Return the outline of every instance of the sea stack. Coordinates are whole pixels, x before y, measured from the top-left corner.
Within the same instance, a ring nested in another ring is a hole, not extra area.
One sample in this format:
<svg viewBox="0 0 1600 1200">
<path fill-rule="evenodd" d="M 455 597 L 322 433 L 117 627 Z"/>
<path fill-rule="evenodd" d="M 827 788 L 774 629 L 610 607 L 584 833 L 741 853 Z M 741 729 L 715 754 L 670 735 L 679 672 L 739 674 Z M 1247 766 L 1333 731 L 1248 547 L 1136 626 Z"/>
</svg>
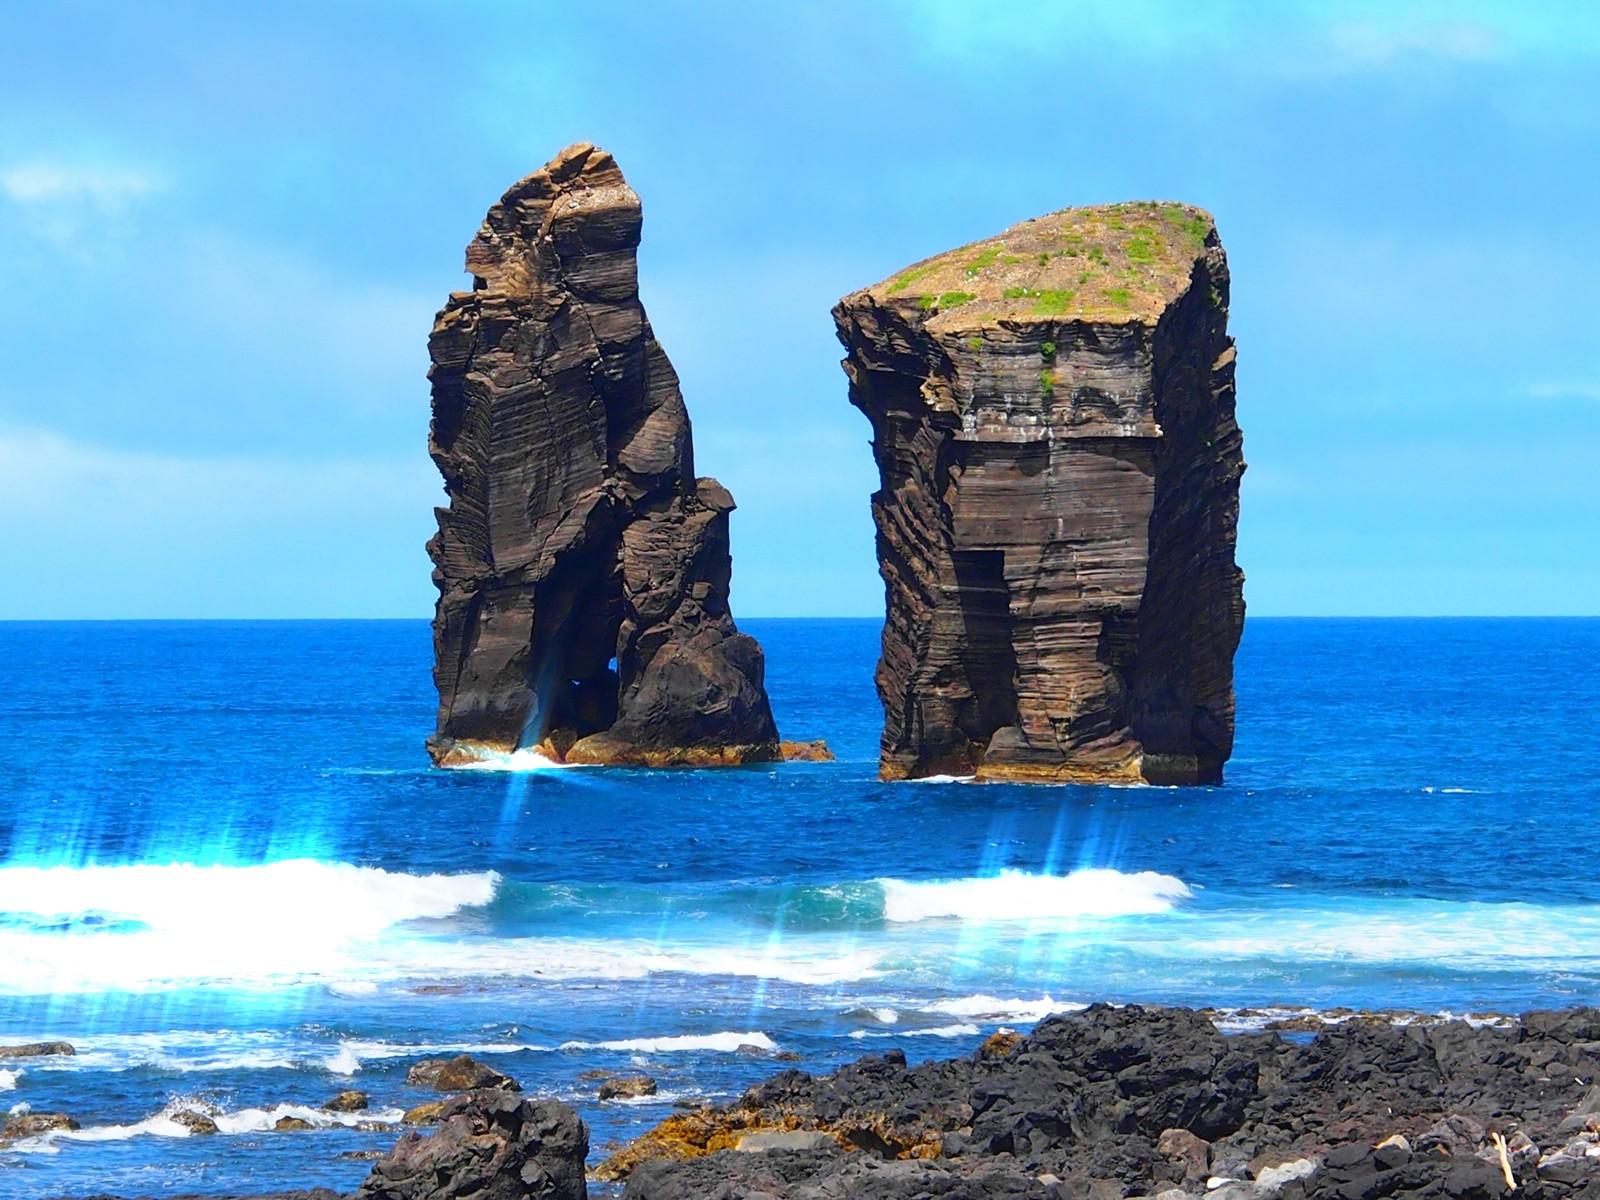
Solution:
<svg viewBox="0 0 1600 1200">
<path fill-rule="evenodd" d="M 841 300 L 834 311 L 852 403 L 870 419 L 881 486 L 872 501 L 888 611 L 876 681 L 885 712 L 879 771 L 887 780 L 956 772 L 994 780 L 1216 782 L 1231 751 L 1234 719 L 1233 659 L 1243 624 L 1242 574 L 1234 563 L 1243 444 L 1235 417 L 1234 346 L 1226 331 L 1229 295 L 1227 262 L 1210 214 L 1179 203 L 1131 203 L 1064 210 L 1018 224 L 995 236 L 925 260 Z"/>
<path fill-rule="evenodd" d="M 474 290 L 452 294 L 436 320 L 429 342 L 432 394 L 431 456 L 443 475 L 450 505 L 436 511 L 439 529 L 428 545 L 439 595 L 433 627 L 439 724 L 428 746 L 435 763 L 450 765 L 527 747 L 572 762 L 654 765 L 743 763 L 778 759 L 778 737 L 764 688 L 762 649 L 737 629 L 729 611 L 731 495 L 713 479 L 695 477 L 690 423 L 676 374 L 652 332 L 638 294 L 636 262 L 642 219 L 640 203 L 609 153 L 579 143 L 510 188 L 488 214 L 465 254 Z"/>
</svg>

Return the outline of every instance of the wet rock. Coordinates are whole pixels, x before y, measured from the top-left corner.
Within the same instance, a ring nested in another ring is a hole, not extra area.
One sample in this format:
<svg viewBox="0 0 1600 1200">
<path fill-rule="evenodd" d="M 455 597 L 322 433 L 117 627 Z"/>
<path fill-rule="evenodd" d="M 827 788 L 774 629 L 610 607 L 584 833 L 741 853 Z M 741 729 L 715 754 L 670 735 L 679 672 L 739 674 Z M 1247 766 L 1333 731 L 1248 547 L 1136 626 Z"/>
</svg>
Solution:
<svg viewBox="0 0 1600 1200">
<path fill-rule="evenodd" d="M 344 1113 L 360 1112 L 368 1109 L 370 1101 L 368 1094 L 363 1091 L 351 1089 L 342 1091 L 323 1105 L 325 1111 Z"/>
<path fill-rule="evenodd" d="M 432 1125 L 440 1122 L 447 1101 L 430 1101 L 413 1107 L 405 1111 L 401 1119 L 403 1124 L 415 1126 Z"/>
<path fill-rule="evenodd" d="M 607 1078 L 599 1087 L 598 1098 L 603 1101 L 614 1099 L 643 1097 L 656 1094 L 658 1089 L 657 1081 L 646 1075 Z"/>
<path fill-rule="evenodd" d="M 219 1128 L 212 1116 L 199 1110 L 186 1109 L 173 1114 L 171 1120 L 176 1124 L 187 1129 L 193 1135 L 214 1135 L 220 1133 Z"/>
<path fill-rule="evenodd" d="M 584 1163 L 588 1148 L 588 1129 L 567 1105 L 548 1100 L 529 1100 L 504 1090 L 474 1091 L 446 1101 L 439 1128 L 428 1136 L 409 1132 L 380 1160 L 355 1194 L 356 1200 L 559 1200 L 586 1200 Z"/>
<path fill-rule="evenodd" d="M 782 761 L 819 762 L 832 762 L 837 759 L 825 740 L 816 739 L 808 741 L 781 741 L 779 748 Z"/>
<path fill-rule="evenodd" d="M 873 498 L 879 563 L 889 601 L 877 682 L 885 713 L 879 772 L 887 779 L 975 773 L 979 779 L 1190 783 L 1218 781 L 1234 740 L 1233 658 L 1243 623 L 1242 577 L 1234 558 L 1242 452 L 1234 402 L 1234 348 L 1226 331 L 1229 271 L 1212 219 L 1199 209 L 1175 204 L 1124 204 L 1059 211 L 925 261 L 842 299 L 833 311 L 853 404 L 869 418 L 882 488 Z"/>
<path fill-rule="evenodd" d="M 691 427 L 676 374 L 653 333 L 639 298 L 636 259 L 642 224 L 641 204 L 609 153 L 579 143 L 510 188 L 490 210 L 466 254 L 474 288 L 451 294 L 429 337 L 433 414 L 429 449 L 450 497 L 428 546 L 439 596 L 434 623 L 435 679 L 441 703 L 429 753 L 443 766 L 470 760 L 484 752 L 539 746 L 570 763 L 713 765 L 777 761 L 778 736 L 764 688 L 764 659 L 758 643 L 738 630 L 729 610 L 731 496 L 716 480 L 695 476 Z"/>
<path fill-rule="evenodd" d="M 0 1126 L 0 1141 L 13 1141 L 37 1136 L 54 1131 L 80 1129 L 77 1121 L 67 1114 L 58 1112 L 37 1112 L 25 1111 L 11 1113 Z"/>
<path fill-rule="evenodd" d="M 302 1118 L 290 1115 L 285 1115 L 276 1120 L 273 1127 L 275 1131 L 286 1132 L 310 1131 L 316 1128 L 313 1123 Z"/>
<path fill-rule="evenodd" d="M 463 1054 L 447 1059 L 442 1058 L 422 1060 L 409 1069 L 405 1080 L 409 1085 L 430 1087 L 443 1092 L 459 1092 L 484 1089 L 519 1091 L 519 1086 L 515 1080 L 493 1068 Z"/>
<path fill-rule="evenodd" d="M 73 1056 L 77 1053 L 73 1045 L 64 1041 L 46 1041 L 31 1043 L 0 1046 L 0 1059 L 10 1059 L 55 1056 Z"/>
</svg>

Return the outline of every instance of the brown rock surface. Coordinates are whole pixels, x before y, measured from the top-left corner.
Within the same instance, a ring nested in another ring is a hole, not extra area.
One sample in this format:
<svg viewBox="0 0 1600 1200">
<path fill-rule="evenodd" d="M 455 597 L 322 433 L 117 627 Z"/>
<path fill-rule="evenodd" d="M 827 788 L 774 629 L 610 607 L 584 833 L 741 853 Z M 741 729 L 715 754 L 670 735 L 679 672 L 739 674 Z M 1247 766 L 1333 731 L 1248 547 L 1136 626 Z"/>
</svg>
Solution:
<svg viewBox="0 0 1600 1200">
<path fill-rule="evenodd" d="M 407 1085 L 430 1087 L 442 1092 L 459 1092 L 482 1089 L 497 1089 L 515 1092 L 519 1090 L 519 1084 L 507 1075 L 465 1054 L 449 1058 L 424 1059 L 410 1067 L 406 1076 Z"/>
<path fill-rule="evenodd" d="M 1243 622 L 1242 576 L 1234 562 L 1242 449 L 1234 412 L 1234 349 L 1226 330 L 1229 274 L 1210 215 L 1176 204 L 1125 204 L 1060 211 L 926 261 L 843 299 L 834 311 L 853 403 L 871 420 L 882 486 L 872 499 L 888 608 L 877 680 L 885 711 L 880 767 L 885 779 L 972 772 L 985 779 L 1216 781 L 1232 748 L 1234 712 L 1232 661 Z"/>
<path fill-rule="evenodd" d="M 763 684 L 764 664 L 759 644 L 737 630 L 728 608 L 730 494 L 714 480 L 695 477 L 690 423 L 673 369 L 653 334 L 638 295 L 635 255 L 642 222 L 640 203 L 609 154 L 580 143 L 510 189 L 490 211 L 466 255 L 475 290 L 452 294 L 429 338 L 433 408 L 430 449 L 450 499 L 429 549 L 440 594 L 434 624 L 438 728 L 428 747 L 444 766 L 482 754 L 540 745 L 572 762 L 700 765 L 777 760 L 777 736 Z"/>
</svg>

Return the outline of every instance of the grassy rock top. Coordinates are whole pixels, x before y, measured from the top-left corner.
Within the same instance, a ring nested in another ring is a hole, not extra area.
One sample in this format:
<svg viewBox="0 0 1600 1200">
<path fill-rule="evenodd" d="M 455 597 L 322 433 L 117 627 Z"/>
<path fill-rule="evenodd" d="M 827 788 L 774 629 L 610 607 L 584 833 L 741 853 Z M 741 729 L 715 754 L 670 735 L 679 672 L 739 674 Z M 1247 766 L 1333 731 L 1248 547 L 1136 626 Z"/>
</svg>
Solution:
<svg viewBox="0 0 1600 1200">
<path fill-rule="evenodd" d="M 897 307 L 910 306 L 928 313 L 927 326 L 947 333 L 1001 322 L 1082 320 L 1109 323 L 1152 323 L 1189 285 L 1193 264 L 1217 238 L 1213 217 L 1198 207 L 1168 202 L 1130 202 L 1066 209 L 1022 222 L 996 235 L 923 260 L 845 299 L 846 307 L 861 301 Z"/>
</svg>

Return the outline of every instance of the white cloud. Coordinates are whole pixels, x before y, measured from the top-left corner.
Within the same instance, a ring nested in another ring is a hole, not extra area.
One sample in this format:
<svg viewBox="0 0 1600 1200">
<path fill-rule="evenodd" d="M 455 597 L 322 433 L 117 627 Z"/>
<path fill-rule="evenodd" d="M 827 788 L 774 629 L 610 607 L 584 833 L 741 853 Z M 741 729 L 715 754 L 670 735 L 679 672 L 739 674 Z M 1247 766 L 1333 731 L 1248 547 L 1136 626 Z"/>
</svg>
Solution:
<svg viewBox="0 0 1600 1200">
<path fill-rule="evenodd" d="M 0 169 L 0 188 L 11 201 L 24 205 L 59 203 L 89 203 L 104 209 L 111 209 L 166 189 L 166 181 L 157 173 L 144 167 L 128 165 L 88 165 L 42 160 L 13 163 Z"/>
<path fill-rule="evenodd" d="M 1418 22 L 1398 25 L 1368 21 L 1332 26 L 1328 32 L 1329 44 L 1346 65 L 1354 67 L 1379 67 L 1406 58 L 1434 58 L 1463 63 L 1482 63 L 1500 58 L 1507 48 L 1507 42 L 1500 32 L 1483 24 L 1467 21 Z"/>
</svg>

